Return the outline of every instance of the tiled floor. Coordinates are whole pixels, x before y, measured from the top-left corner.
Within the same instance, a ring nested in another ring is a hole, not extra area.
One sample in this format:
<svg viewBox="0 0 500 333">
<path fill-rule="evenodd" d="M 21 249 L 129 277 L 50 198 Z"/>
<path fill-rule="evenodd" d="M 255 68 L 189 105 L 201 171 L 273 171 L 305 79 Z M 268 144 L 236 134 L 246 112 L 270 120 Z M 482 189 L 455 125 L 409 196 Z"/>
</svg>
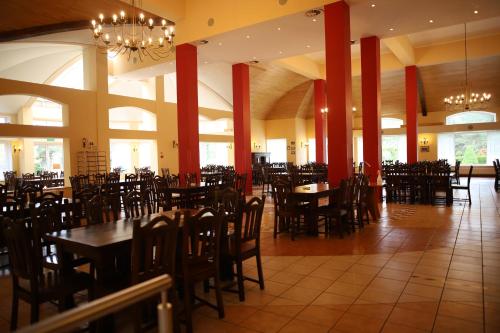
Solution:
<svg viewBox="0 0 500 333">
<path fill-rule="evenodd" d="M 254 283 L 246 283 L 246 302 L 239 303 L 236 294 L 224 293 L 226 317 L 218 321 L 216 312 L 209 308 L 201 308 L 195 311 L 195 332 L 439 332 L 500 332 L 500 195 L 494 192 L 491 179 L 474 179 L 473 184 L 473 203 L 471 207 L 456 202 L 452 207 L 441 207 L 393 204 L 382 207 L 382 219 L 343 239 L 300 236 L 293 243 L 286 233 L 275 240 L 272 236 L 273 209 L 270 200 L 266 206 L 262 238 L 263 261 L 266 287 L 262 292 Z M 10 279 L 2 276 L 0 283 L 2 294 L 0 298 L 0 332 L 7 331 L 10 308 Z M 250 259 L 245 265 L 245 275 L 256 276 L 255 262 Z M 42 312 L 46 316 L 55 312 L 54 306 L 47 305 Z M 21 322 L 27 324 L 27 307 L 23 307 Z"/>
</svg>

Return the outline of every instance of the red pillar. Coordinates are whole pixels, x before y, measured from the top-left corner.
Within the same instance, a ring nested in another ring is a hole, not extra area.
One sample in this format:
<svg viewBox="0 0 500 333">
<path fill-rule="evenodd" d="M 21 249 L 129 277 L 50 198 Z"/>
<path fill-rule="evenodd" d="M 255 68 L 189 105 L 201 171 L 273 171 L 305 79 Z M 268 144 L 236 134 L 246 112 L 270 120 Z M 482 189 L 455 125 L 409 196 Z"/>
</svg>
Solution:
<svg viewBox="0 0 500 333">
<path fill-rule="evenodd" d="M 350 21 L 350 12 L 348 4 L 344 1 L 339 1 L 325 6 L 325 41 L 327 90 L 328 120 L 328 178 L 330 185 L 337 186 L 342 179 L 346 179 L 352 175 L 353 160 L 352 133 L 352 105 L 351 64 Z"/>
<path fill-rule="evenodd" d="M 407 66 L 405 69 L 406 102 L 406 110 L 407 152 L 407 163 L 413 163 L 417 162 L 418 129 L 417 122 L 417 79 L 416 66 Z"/>
<path fill-rule="evenodd" d="M 372 182 L 376 182 L 377 174 L 381 167 L 381 97 L 380 93 L 381 85 L 380 56 L 380 39 L 376 36 L 361 38 L 361 68 L 362 90 L 362 99 L 363 153 L 363 159 L 365 163 L 365 173 L 369 175 Z"/>
<path fill-rule="evenodd" d="M 246 190 L 246 194 L 252 194 L 251 140 L 250 96 L 249 65 L 240 63 L 232 66 L 233 98 L 234 143 L 235 165 L 235 171 L 238 173 L 247 173 Z"/>
<path fill-rule="evenodd" d="M 177 91 L 177 111 L 178 133 L 179 171 L 180 175 L 188 172 L 196 172 L 199 180 L 200 169 L 199 154 L 198 108 L 198 91 L 197 68 L 197 50 L 195 46 L 188 44 L 184 44 L 176 46 L 176 69 Z"/>
<path fill-rule="evenodd" d="M 320 110 L 326 107 L 326 96 L 325 94 L 326 84 L 325 80 L 318 79 L 314 81 L 314 107 L 315 129 L 316 163 L 325 163 L 325 151 L 324 149 L 326 136 L 323 130 L 323 114 Z"/>
</svg>

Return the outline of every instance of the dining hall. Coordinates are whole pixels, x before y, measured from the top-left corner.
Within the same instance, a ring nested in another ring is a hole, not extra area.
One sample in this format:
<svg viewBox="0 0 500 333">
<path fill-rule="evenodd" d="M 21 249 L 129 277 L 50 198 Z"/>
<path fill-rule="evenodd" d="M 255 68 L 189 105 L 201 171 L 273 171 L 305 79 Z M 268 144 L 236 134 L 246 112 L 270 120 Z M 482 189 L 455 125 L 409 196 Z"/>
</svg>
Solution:
<svg viewBox="0 0 500 333">
<path fill-rule="evenodd" d="M 0 332 L 157 332 L 162 333 L 461 332 L 500 332 L 500 120 L 500 4 L 498 0 L 113 0 L 10 0 L 1 3 L 0 22 Z"/>
</svg>

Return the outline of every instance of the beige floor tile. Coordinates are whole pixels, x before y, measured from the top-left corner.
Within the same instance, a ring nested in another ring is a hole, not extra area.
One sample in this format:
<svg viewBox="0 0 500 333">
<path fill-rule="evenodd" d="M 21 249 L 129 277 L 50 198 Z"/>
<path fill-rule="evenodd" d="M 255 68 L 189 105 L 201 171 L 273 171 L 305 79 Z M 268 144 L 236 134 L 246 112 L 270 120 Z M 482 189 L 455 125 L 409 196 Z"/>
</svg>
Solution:
<svg viewBox="0 0 500 333">
<path fill-rule="evenodd" d="M 271 302 L 262 308 L 262 311 L 269 312 L 282 316 L 291 318 L 294 317 L 301 311 L 305 308 L 305 305 L 301 304 L 301 302 L 298 302 L 288 299 L 277 297 Z"/>
<path fill-rule="evenodd" d="M 378 289 L 394 293 L 401 293 L 407 284 L 404 282 L 378 277 L 376 277 L 369 285 L 368 287 L 378 288 Z"/>
<path fill-rule="evenodd" d="M 355 299 L 354 297 L 343 296 L 330 293 L 324 292 L 316 298 L 312 304 L 315 305 L 349 305 L 353 303 L 354 303 Z"/>
<path fill-rule="evenodd" d="M 333 284 L 333 280 L 327 279 L 311 276 L 306 276 L 295 285 L 295 286 L 299 287 L 312 289 L 322 291 L 324 291 Z"/>
<path fill-rule="evenodd" d="M 412 273 L 412 272 L 397 270 L 385 267 L 381 270 L 377 276 L 379 277 L 401 281 L 408 281 Z"/>
<path fill-rule="evenodd" d="M 383 290 L 373 287 L 369 287 L 359 296 L 359 300 L 362 301 L 372 303 L 392 303 L 392 304 L 396 303 L 401 293 L 394 293 Z"/>
<path fill-rule="evenodd" d="M 460 303 L 454 302 L 441 302 L 439 308 L 438 315 L 452 317 L 460 319 L 465 320 L 481 323 L 483 322 L 483 309 L 482 304 L 478 304 L 481 306 Z"/>
<path fill-rule="evenodd" d="M 415 328 L 408 326 L 403 325 L 389 322 L 387 322 L 384 326 L 382 330 L 382 333 L 421 333 L 430 332 L 428 331 Z"/>
<path fill-rule="evenodd" d="M 483 325 L 479 323 L 463 320 L 456 318 L 444 316 L 437 316 L 433 332 L 438 333 L 454 333 L 458 332 L 477 333 L 483 332 Z"/>
<path fill-rule="evenodd" d="M 318 296 L 323 292 L 319 290 L 294 286 L 289 289 L 283 293 L 280 297 L 289 299 L 298 302 L 305 305 L 310 303 Z"/>
<path fill-rule="evenodd" d="M 373 317 L 381 319 L 386 319 L 390 314 L 395 304 L 353 304 L 348 310 L 347 312 L 350 313 L 362 315 L 368 317 Z"/>
<path fill-rule="evenodd" d="M 287 284 L 285 284 L 277 282 L 270 280 L 266 280 L 265 283 L 265 289 L 262 291 L 265 293 L 274 296 L 278 296 L 280 295 L 292 286 L 293 285 Z M 255 289 L 259 289 L 259 288 L 258 284 L 255 284 L 255 285 L 252 289 L 257 288 Z"/>
<path fill-rule="evenodd" d="M 329 326 L 325 326 L 310 322 L 297 319 L 293 319 L 284 327 L 280 331 L 280 333 L 309 333 L 313 332 L 324 333 L 328 332 L 330 328 Z"/>
<path fill-rule="evenodd" d="M 296 318 L 305 321 L 326 326 L 331 327 L 337 322 L 344 313 L 344 311 L 337 310 L 322 306 L 313 305 L 308 306 L 297 315 Z"/>
<path fill-rule="evenodd" d="M 412 283 L 408 283 L 403 292 L 403 294 L 406 294 L 420 296 L 428 298 L 435 300 L 439 300 L 441 297 L 443 290 L 442 288 L 424 285 Z"/>
<path fill-rule="evenodd" d="M 346 283 L 338 281 L 336 281 L 326 290 L 327 292 L 345 296 L 353 297 L 357 297 L 362 293 L 366 286 L 349 283 Z"/>
<path fill-rule="evenodd" d="M 390 316 L 388 322 L 409 326 L 420 329 L 425 330 L 431 330 L 433 326 L 435 316 L 433 313 L 427 312 L 416 311 L 411 309 L 404 308 L 396 306 Z"/>
<path fill-rule="evenodd" d="M 284 272 L 282 271 L 269 278 L 269 280 L 280 283 L 292 285 L 295 284 L 306 276 L 306 275 L 288 272 Z"/>
<path fill-rule="evenodd" d="M 241 324 L 240 326 L 250 329 L 265 333 L 272 333 L 277 332 L 287 324 L 290 320 L 290 318 L 281 316 L 268 312 L 258 311 L 251 315 L 245 320 Z"/>
<path fill-rule="evenodd" d="M 384 320 L 379 318 L 371 317 L 367 317 L 356 314 L 352 314 L 346 313 L 337 323 L 334 327 L 337 330 L 345 332 L 364 332 L 368 333 L 373 332 L 379 332 L 384 324 Z"/>
</svg>

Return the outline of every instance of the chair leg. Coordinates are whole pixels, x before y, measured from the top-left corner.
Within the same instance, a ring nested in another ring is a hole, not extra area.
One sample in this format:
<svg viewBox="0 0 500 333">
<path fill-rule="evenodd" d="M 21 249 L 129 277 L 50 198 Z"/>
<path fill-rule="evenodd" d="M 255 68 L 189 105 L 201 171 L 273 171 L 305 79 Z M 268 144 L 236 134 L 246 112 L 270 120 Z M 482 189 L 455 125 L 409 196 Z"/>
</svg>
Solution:
<svg viewBox="0 0 500 333">
<path fill-rule="evenodd" d="M 207 279 L 203 281 L 203 288 L 205 293 L 208 293 L 209 291 L 210 286 L 209 285 L 209 279 Z"/>
<path fill-rule="evenodd" d="M 238 257 L 236 260 L 237 275 L 238 291 L 239 297 L 239 301 L 241 302 L 245 301 L 244 281 L 243 272 L 242 262 Z"/>
<path fill-rule="evenodd" d="M 18 315 L 18 306 L 19 300 L 17 292 L 14 290 L 12 297 L 11 319 L 10 327 L 11 331 L 15 331 L 17 329 Z"/>
<path fill-rule="evenodd" d="M 31 324 L 35 323 L 39 321 L 39 304 L 38 300 L 32 300 L 31 305 L 31 311 L 30 322 Z"/>
<path fill-rule="evenodd" d="M 469 205 L 471 205 L 471 200 L 470 187 L 468 190 L 468 197 Z"/>
<path fill-rule="evenodd" d="M 259 282 L 260 289 L 263 290 L 264 290 L 265 286 L 264 283 L 264 279 L 262 265 L 260 250 L 260 248 L 259 249 L 256 256 L 257 266 Z M 258 246 L 260 247 L 260 245 Z"/>
<path fill-rule="evenodd" d="M 225 317 L 224 310 L 223 301 L 221 289 L 219 273 L 217 272 L 214 279 L 215 281 L 215 290 L 217 303 L 218 315 L 219 319 L 221 319 Z"/>
<path fill-rule="evenodd" d="M 188 333 L 192 333 L 193 331 L 192 318 L 192 299 L 191 286 L 187 283 L 189 282 L 185 280 L 184 287 L 184 311 L 186 327 L 186 332 Z"/>
<path fill-rule="evenodd" d="M 274 225 L 273 238 L 276 238 L 277 237 L 278 229 L 278 217 L 276 213 L 275 214 L 274 221 Z"/>
</svg>

